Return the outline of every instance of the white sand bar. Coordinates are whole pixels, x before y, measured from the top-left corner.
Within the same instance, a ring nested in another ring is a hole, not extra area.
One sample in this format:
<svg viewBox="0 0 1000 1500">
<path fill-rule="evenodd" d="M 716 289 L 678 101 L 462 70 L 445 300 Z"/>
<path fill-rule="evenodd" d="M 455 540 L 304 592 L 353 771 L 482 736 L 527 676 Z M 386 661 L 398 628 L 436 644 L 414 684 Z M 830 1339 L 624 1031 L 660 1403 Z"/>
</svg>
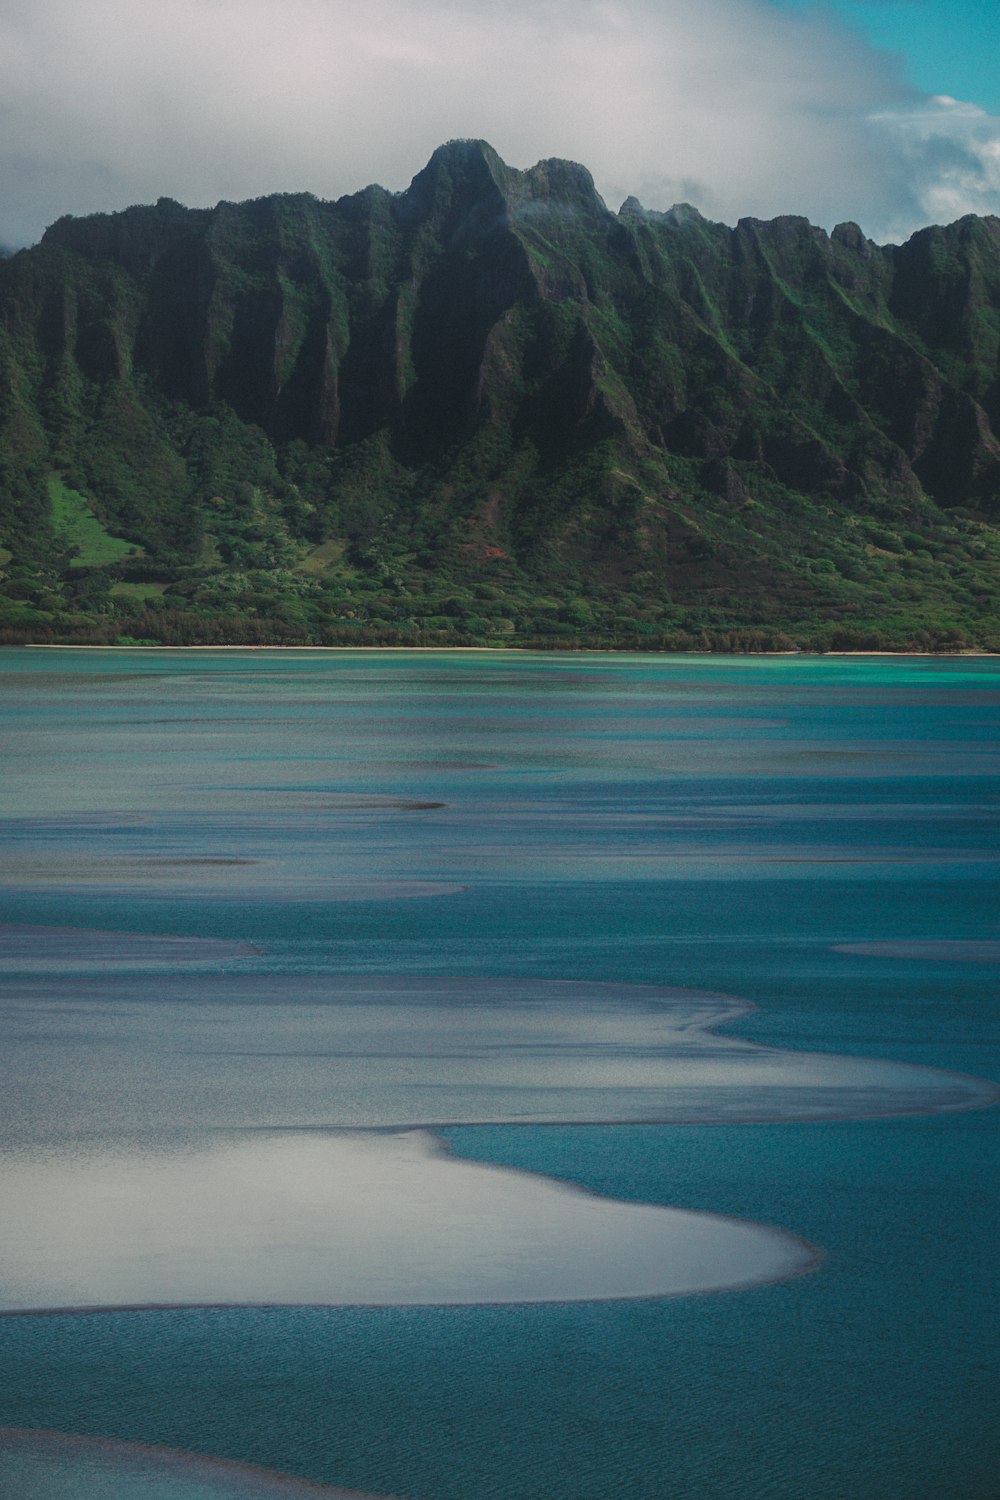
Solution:
<svg viewBox="0 0 1000 1500">
<path fill-rule="evenodd" d="M 771 1228 L 707 1214 L 609 1200 L 542 1176 L 456 1159 L 426 1131 L 246 1134 L 187 1152 L 20 1158 L 0 1167 L 3 1225 L 0 1234 L 0 1305 L 6 1310 L 200 1304 L 452 1304 L 580 1300 L 674 1295 L 765 1283 L 810 1269 L 816 1254 L 796 1237 Z"/>
<path fill-rule="evenodd" d="M 160 976 L 12 980 L 0 1005 L 0 1147 L 134 1139 L 138 1135 L 198 1140 L 205 1130 L 271 1127 L 410 1127 L 451 1123 L 688 1122 L 854 1118 L 981 1107 L 997 1099 L 995 1083 L 903 1062 L 765 1047 L 712 1028 L 739 1020 L 750 1008 L 731 997 L 698 991 L 580 981 L 402 976 L 278 976 L 183 973 Z"/>
<path fill-rule="evenodd" d="M 991 1103 L 998 1091 L 988 1082 L 902 1063 L 762 1047 L 712 1028 L 738 1020 L 749 1008 L 727 996 L 659 987 L 527 979 L 185 973 L 12 978 L 0 1007 L 5 1046 L 0 1057 L 0 1307 L 8 1311 L 189 1304 L 410 1304 L 559 1301 L 673 1295 L 769 1282 L 809 1269 L 814 1252 L 786 1232 L 716 1216 L 604 1199 L 562 1182 L 452 1156 L 426 1127 L 436 1123 L 792 1119 L 965 1109 Z"/>
</svg>

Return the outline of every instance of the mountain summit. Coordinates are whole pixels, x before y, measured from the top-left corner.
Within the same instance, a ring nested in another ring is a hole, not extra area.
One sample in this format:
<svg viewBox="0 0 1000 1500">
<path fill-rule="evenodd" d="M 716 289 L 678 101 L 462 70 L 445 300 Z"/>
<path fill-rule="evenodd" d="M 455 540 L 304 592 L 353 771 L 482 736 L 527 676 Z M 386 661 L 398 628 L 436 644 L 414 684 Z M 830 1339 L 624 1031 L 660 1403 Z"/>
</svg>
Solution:
<svg viewBox="0 0 1000 1500">
<path fill-rule="evenodd" d="M 587 643 L 679 645 L 1000 645 L 996 597 L 1000 508 L 1000 220 L 970 217 L 881 248 L 848 223 L 828 234 L 796 216 L 716 225 L 685 203 L 661 214 L 631 199 L 612 213 L 583 166 L 555 159 L 515 171 L 481 140 L 443 145 L 402 194 L 373 187 L 330 204 L 301 193 L 191 211 L 168 199 L 117 214 L 58 220 L 38 245 L 0 263 L 0 624 L 6 638 Z"/>
</svg>

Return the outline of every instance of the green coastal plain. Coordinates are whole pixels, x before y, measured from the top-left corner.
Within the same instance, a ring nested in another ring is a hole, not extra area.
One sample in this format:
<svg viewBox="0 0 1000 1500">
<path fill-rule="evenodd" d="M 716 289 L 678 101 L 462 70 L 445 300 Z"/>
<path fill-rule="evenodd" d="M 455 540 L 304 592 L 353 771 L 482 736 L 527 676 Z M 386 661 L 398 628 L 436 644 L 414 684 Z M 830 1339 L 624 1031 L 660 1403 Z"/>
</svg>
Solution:
<svg viewBox="0 0 1000 1500">
<path fill-rule="evenodd" d="M 632 199 L 610 212 L 585 168 L 558 159 L 514 171 L 483 141 L 444 145 L 402 194 L 372 187 L 333 203 L 298 193 L 192 211 L 168 199 L 115 214 L 58 220 L 36 246 L 0 261 L 0 641 L 82 644 L 598 647 L 655 650 L 1000 650 L 1000 219 L 973 216 L 918 232 L 904 246 L 876 246 L 852 223 L 827 233 L 799 217 L 714 224 L 688 205 L 653 213 Z"/>
</svg>

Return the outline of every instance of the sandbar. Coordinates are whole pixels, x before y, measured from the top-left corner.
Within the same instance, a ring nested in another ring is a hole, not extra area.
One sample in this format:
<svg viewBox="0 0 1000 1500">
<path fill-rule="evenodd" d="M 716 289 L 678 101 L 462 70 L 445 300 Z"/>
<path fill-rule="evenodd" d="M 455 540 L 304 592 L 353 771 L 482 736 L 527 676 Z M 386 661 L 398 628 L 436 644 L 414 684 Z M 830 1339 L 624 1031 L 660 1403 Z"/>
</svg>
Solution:
<svg viewBox="0 0 1000 1500">
<path fill-rule="evenodd" d="M 897 939 L 834 945 L 832 951 L 863 956 L 947 962 L 1000 963 L 1000 939 Z"/>
<path fill-rule="evenodd" d="M 8 857 L 0 873 L 0 887 L 13 887 L 23 892 L 68 894 L 99 889 L 103 895 L 156 896 L 167 890 L 174 895 L 185 893 L 214 902 L 264 900 L 270 902 L 329 902 L 388 901 L 460 894 L 468 888 L 459 882 L 422 880 L 385 880 L 348 876 L 333 876 L 297 871 L 292 860 L 286 865 L 264 860 L 233 859 L 219 856 L 178 858 L 137 857 L 95 858 L 72 854 L 62 857 Z"/>
<path fill-rule="evenodd" d="M 0 1488 L 5 1500 L 38 1500 L 42 1497 L 72 1496 L 72 1500 L 125 1500 L 147 1500 L 152 1491 L 162 1500 L 270 1500 L 392 1500 L 351 1490 L 316 1484 L 252 1466 L 162 1447 L 107 1439 L 21 1429 L 0 1428 Z"/>
<path fill-rule="evenodd" d="M 261 950 L 252 943 L 182 936 L 28 924 L 0 924 L 0 973 L 55 972 L 66 969 L 132 970 L 148 966 L 213 965 L 259 955 Z"/>
<path fill-rule="evenodd" d="M 792 1050 L 760 1045 L 718 1029 L 737 1021 L 753 1008 L 732 996 L 680 988 L 572 980 L 391 975 L 270 975 L 246 972 L 64 978 L 25 977 L 8 984 L 0 1009 L 7 1044 L 0 1056 L 0 1145 L 132 1137 L 140 1129 L 152 1135 L 247 1127 L 391 1128 L 482 1123 L 689 1123 L 872 1117 L 978 1108 L 997 1100 L 997 1084 L 964 1075 L 887 1059 Z M 52 1096 L 59 1097 L 58 1125 L 52 1118 Z"/>
<path fill-rule="evenodd" d="M 121 1150 L 99 1155 L 30 1155 L 0 1161 L 0 1193 L 6 1209 L 0 1231 L 0 1309 L 7 1312 L 208 1305 L 460 1305 L 662 1297 L 754 1286 L 800 1274 L 816 1264 L 817 1252 L 786 1231 L 706 1213 L 615 1201 L 545 1176 L 459 1159 L 429 1132 L 320 1132 L 241 1133 L 186 1150 Z"/>
<path fill-rule="evenodd" d="M 996 1101 L 996 1084 L 894 1061 L 772 1048 L 717 1031 L 752 1008 L 731 996 L 658 986 L 519 978 L 175 972 L 168 974 L 14 979 L 0 1007 L 7 1044 L 0 1058 L 0 1308 L 9 1313 L 191 1305 L 428 1305 L 604 1300 L 675 1296 L 759 1285 L 809 1271 L 818 1253 L 792 1233 L 715 1215 L 603 1198 L 563 1181 L 456 1157 L 432 1131 L 434 1124 L 798 1120 L 971 1109 Z"/>
</svg>

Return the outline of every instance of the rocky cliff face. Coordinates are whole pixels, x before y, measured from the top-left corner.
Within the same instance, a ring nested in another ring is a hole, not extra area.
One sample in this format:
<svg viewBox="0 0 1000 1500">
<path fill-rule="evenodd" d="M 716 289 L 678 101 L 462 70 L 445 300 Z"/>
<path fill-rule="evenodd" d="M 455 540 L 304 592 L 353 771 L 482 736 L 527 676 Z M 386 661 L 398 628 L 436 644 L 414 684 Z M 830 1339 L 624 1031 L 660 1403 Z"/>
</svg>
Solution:
<svg viewBox="0 0 1000 1500">
<path fill-rule="evenodd" d="M 361 623 L 450 635 L 470 624 L 507 625 L 601 639 L 631 617 L 649 635 L 698 628 L 886 617 L 957 621 L 978 640 L 992 630 L 1000 483 L 1000 220 L 971 218 L 918 233 L 904 247 L 876 247 L 851 223 L 827 233 L 796 217 L 715 225 L 686 204 L 655 214 L 630 199 L 616 215 L 602 203 L 585 168 L 557 160 L 515 172 L 482 141 L 443 146 L 402 195 L 374 187 L 332 204 L 297 194 L 191 212 L 172 202 L 53 224 L 39 246 L 0 263 L 0 482 L 12 629 L 82 630 L 136 616 L 274 619 L 308 636 Z M 514 613 L 470 609 L 477 590 L 488 589 Z M 884 558 L 919 564 L 902 590 Z M 437 612 L 421 615 L 413 600 L 427 595 Z M 460 602 L 442 614 L 442 587 Z"/>
</svg>

